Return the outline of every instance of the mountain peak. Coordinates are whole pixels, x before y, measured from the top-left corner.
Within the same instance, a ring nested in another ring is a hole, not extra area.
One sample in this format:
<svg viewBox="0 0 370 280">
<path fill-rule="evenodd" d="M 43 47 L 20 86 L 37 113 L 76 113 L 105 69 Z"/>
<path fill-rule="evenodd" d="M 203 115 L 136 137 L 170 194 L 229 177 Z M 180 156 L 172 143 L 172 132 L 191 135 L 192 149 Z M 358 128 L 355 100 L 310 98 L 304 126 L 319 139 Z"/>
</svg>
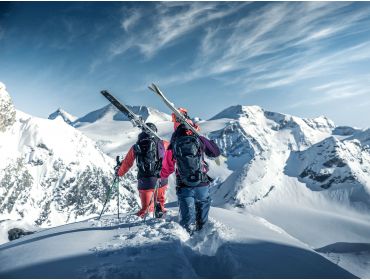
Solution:
<svg viewBox="0 0 370 280">
<path fill-rule="evenodd" d="M 80 118 L 76 120 L 76 123 L 92 123 L 103 120 L 124 121 L 129 121 L 129 119 L 112 104 L 109 104 L 99 109 L 94 111 L 93 111 Z M 159 121 L 167 121 L 171 119 L 170 116 L 155 109 L 150 107 L 144 106 L 132 106 L 128 105 L 126 106 L 136 114 L 142 117 L 144 121 L 156 122 Z"/>
<path fill-rule="evenodd" d="M 222 111 L 209 120 L 213 120 L 225 118 L 234 119 L 238 119 L 242 117 L 248 117 L 250 113 L 251 114 L 261 112 L 262 114 L 263 110 L 261 107 L 255 105 L 247 106 L 239 105 L 235 105 L 227 108 Z"/>
<path fill-rule="evenodd" d="M 59 107 L 56 111 L 49 115 L 48 119 L 53 120 L 59 117 L 61 117 L 66 123 L 71 124 L 78 118 L 70 114 L 61 108 Z"/>
</svg>

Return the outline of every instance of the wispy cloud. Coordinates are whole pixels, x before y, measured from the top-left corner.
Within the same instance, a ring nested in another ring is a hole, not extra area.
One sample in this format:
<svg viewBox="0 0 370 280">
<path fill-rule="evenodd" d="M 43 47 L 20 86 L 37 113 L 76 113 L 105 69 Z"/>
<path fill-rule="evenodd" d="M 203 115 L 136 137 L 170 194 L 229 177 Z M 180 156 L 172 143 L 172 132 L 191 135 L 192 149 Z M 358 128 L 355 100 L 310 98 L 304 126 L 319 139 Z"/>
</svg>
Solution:
<svg viewBox="0 0 370 280">
<path fill-rule="evenodd" d="M 353 78 L 344 79 L 337 81 L 332 81 L 312 87 L 310 96 L 298 102 L 295 102 L 287 106 L 285 106 L 289 109 L 305 106 L 313 106 L 317 105 L 331 102 L 337 100 L 344 99 L 348 99 L 359 96 L 364 95 L 370 95 L 370 75 L 360 75 Z"/>
<path fill-rule="evenodd" d="M 332 43 L 332 39 L 337 39 L 370 29 L 370 5 L 352 7 L 350 2 L 284 2 L 282 3 L 271 3 L 263 6 L 244 17 L 239 18 L 227 26 L 219 27 L 209 26 L 199 48 L 199 55 L 189 71 L 166 78 L 164 82 L 168 84 L 185 82 L 205 77 L 221 76 L 237 71 L 232 79 L 224 78 L 225 82 L 241 84 L 244 88 L 247 84 L 249 91 L 278 87 L 341 70 L 348 64 L 369 58 L 370 52 L 370 46 L 368 42 L 340 47 Z"/>
<path fill-rule="evenodd" d="M 339 99 L 344 99 L 351 98 L 357 96 L 366 94 L 370 95 L 370 75 L 359 76 L 359 77 L 342 81 L 331 82 L 323 85 L 318 86 L 313 88 L 313 90 L 321 94 L 321 96 L 315 100 L 310 103 L 314 105 L 328 102 Z"/>
<path fill-rule="evenodd" d="M 195 29 L 205 24 L 214 20 L 220 19 L 237 11 L 246 4 L 225 3 L 209 2 L 187 2 L 183 3 L 165 2 L 160 2 L 154 6 L 154 8 L 149 15 L 145 9 L 137 10 L 123 21 L 123 26 L 126 31 L 130 31 L 112 45 L 111 50 L 112 55 L 118 55 L 123 53 L 132 48 L 138 48 L 140 52 L 147 57 L 151 57 L 163 48 L 176 42 L 176 40 Z M 132 26 L 141 17 L 147 18 L 147 26 L 143 29 L 137 30 L 133 28 L 129 30 L 128 27 Z"/>
<path fill-rule="evenodd" d="M 138 23 L 141 17 L 141 16 L 140 12 L 136 9 L 130 9 L 129 11 L 125 11 L 125 15 L 121 22 L 121 27 L 127 32 L 129 32 L 132 27 L 137 23 Z M 127 13 L 127 17 L 126 15 Z"/>
</svg>

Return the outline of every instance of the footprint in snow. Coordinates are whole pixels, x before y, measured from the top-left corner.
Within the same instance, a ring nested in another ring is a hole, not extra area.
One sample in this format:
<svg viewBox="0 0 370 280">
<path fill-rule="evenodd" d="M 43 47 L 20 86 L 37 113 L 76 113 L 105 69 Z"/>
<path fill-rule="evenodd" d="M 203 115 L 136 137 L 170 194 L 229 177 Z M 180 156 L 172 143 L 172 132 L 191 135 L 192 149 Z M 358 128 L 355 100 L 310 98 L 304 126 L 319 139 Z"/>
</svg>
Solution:
<svg viewBox="0 0 370 280">
<path fill-rule="evenodd" d="M 186 241 L 185 245 L 189 246 L 192 250 L 200 254 L 205 255 L 212 256 L 216 255 L 218 248 L 222 245 L 230 240 L 232 236 L 232 232 L 230 228 L 226 227 L 225 225 L 210 218 L 208 222 L 201 231 L 197 232 Z"/>
</svg>

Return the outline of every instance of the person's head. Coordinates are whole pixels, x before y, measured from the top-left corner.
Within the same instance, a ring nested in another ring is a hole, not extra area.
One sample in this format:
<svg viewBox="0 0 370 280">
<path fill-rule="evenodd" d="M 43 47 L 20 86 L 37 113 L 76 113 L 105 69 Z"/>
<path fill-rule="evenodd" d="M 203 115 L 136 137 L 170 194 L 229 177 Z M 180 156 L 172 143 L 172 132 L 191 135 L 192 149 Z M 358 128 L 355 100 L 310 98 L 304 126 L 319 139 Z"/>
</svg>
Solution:
<svg viewBox="0 0 370 280">
<path fill-rule="evenodd" d="M 145 124 L 149 127 L 149 128 L 155 132 L 157 132 L 158 131 L 156 126 L 155 125 L 155 124 L 149 122 Z"/>
<path fill-rule="evenodd" d="M 172 121 L 174 124 L 174 129 L 175 131 L 180 124 L 181 124 L 180 122 L 174 113 L 172 113 Z M 189 119 L 187 112 L 187 109 L 183 108 L 178 108 L 178 111 L 183 115 L 184 115 L 185 118 Z"/>
</svg>

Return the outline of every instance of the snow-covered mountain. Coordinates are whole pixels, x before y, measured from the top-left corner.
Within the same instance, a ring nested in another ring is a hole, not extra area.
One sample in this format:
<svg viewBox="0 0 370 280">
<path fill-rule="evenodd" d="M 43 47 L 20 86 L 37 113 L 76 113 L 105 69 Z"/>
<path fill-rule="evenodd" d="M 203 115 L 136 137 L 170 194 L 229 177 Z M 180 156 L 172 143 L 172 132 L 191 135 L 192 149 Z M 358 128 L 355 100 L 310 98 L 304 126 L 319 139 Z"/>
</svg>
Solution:
<svg viewBox="0 0 370 280">
<path fill-rule="evenodd" d="M 60 108 L 59 107 L 56 111 L 49 115 L 48 119 L 53 120 L 59 117 L 67 123 L 70 124 L 74 123 L 77 119 L 78 118 L 70 114 L 64 110 Z"/>
<path fill-rule="evenodd" d="M 96 110 L 76 120 L 72 125 L 87 136 L 95 141 L 102 150 L 107 154 L 113 157 L 119 154 L 125 153 L 136 140 L 137 135 L 140 130 L 134 127 L 126 116 L 111 104 L 97 110 Z M 143 121 L 155 123 L 159 131 L 159 135 L 163 136 L 170 133 L 172 128 L 170 115 L 157 111 L 159 110 L 144 106 L 128 106 L 134 113 L 143 117 Z"/>
<path fill-rule="evenodd" d="M 347 138 L 337 138 L 333 133 L 339 133 L 333 122 L 324 117 L 312 119 L 303 119 L 292 116 L 266 111 L 256 106 L 234 106 L 225 110 L 211 119 L 206 125 L 210 125 L 214 122 L 222 120 L 226 125 L 220 129 L 210 132 L 209 136 L 217 142 L 231 163 L 237 157 L 244 159 L 239 169 L 220 189 L 219 203 L 228 203 L 242 207 L 254 204 L 258 201 L 262 201 L 269 192 L 278 188 L 286 188 L 285 180 L 291 180 L 294 176 L 297 181 L 297 190 L 300 181 L 313 191 L 321 191 L 338 203 L 363 209 L 369 209 L 370 179 L 369 175 L 370 161 L 370 155 L 368 142 L 370 138 L 369 130 L 361 132 L 347 129 Z"/>
<path fill-rule="evenodd" d="M 241 213 L 252 213 L 283 229 L 291 235 L 314 248 L 326 247 L 335 251 L 331 252 L 326 251 L 327 256 L 335 256 L 339 262 L 352 255 L 351 265 L 353 270 L 364 268 L 364 262 L 357 262 L 355 256 L 358 254 L 355 243 L 370 244 L 370 208 L 369 145 L 369 132 L 356 129 L 338 129 L 328 118 L 303 119 L 292 116 L 267 111 L 255 106 L 235 106 L 225 110 L 202 125 L 207 131 L 210 137 L 218 143 L 227 159 L 226 164 L 231 173 L 227 173 L 226 179 L 217 182 L 213 189 L 213 201 L 215 206 L 232 209 Z M 350 249 L 344 253 L 335 252 L 336 244 L 345 242 Z M 365 266 L 370 272 L 370 264 L 365 262 Z M 367 246 L 362 247 L 368 252 Z M 213 165 L 213 169 L 218 169 Z"/>
<path fill-rule="evenodd" d="M 214 211 L 219 211 L 214 220 L 227 224 L 226 220 L 232 220 L 228 225 L 234 231 L 239 225 L 247 226 L 240 233 L 255 239 L 259 232 L 252 231 L 255 225 L 248 222 L 251 215 L 280 234 L 286 235 L 306 246 L 308 250 L 314 250 L 359 277 L 370 277 L 370 130 L 338 126 L 325 117 L 301 118 L 276 112 L 269 112 L 257 106 L 241 106 L 240 104 L 226 109 L 209 120 L 200 120 L 201 132 L 216 141 L 226 159 L 220 166 L 209 160 L 210 174 L 215 179 L 211 187 Z M 69 205 L 60 200 L 60 197 L 68 197 L 63 193 L 57 197 L 57 205 L 68 205 L 61 209 L 71 209 L 72 217 L 59 218 L 59 208 L 50 202 L 49 211 L 42 211 L 48 219 L 42 225 L 52 225 L 75 219 L 90 218 L 90 214 L 95 213 L 104 193 L 95 194 L 103 190 L 91 187 L 90 180 L 103 180 L 114 164 L 108 156 L 125 155 L 132 144 L 136 142 L 139 131 L 111 104 L 77 119 L 69 125 L 58 116 L 55 120 L 44 120 L 28 116 L 18 111 L 15 123 L 9 122 L 3 134 L 14 140 L 0 140 L 0 153 L 5 144 L 22 155 L 32 178 L 54 178 L 44 181 L 49 183 L 39 183 L 37 191 L 32 191 L 37 197 L 30 201 L 40 201 L 42 191 L 55 194 L 59 185 L 68 179 L 68 166 L 73 174 L 85 171 L 77 171 L 75 160 L 82 169 L 95 164 L 96 168 L 103 171 L 89 174 L 87 176 L 71 175 L 72 185 L 85 184 L 90 188 L 91 196 L 78 196 L 80 198 L 69 200 Z M 139 235 L 122 235 L 122 241 L 94 246 L 126 256 L 126 250 L 143 245 L 137 240 L 139 237 L 154 235 L 180 245 L 183 240 L 174 241 L 167 235 L 155 235 L 155 230 L 141 225 Z M 142 114 L 146 121 L 154 122 L 158 126 L 159 134 L 168 141 L 173 130 L 169 115 L 147 107 L 131 107 L 136 112 Z M 246 256 L 245 251 L 223 249 L 213 243 L 203 245 L 207 248 L 215 246 L 216 255 L 223 253 L 227 255 L 227 263 L 235 266 L 234 271 L 244 271 L 242 264 L 234 260 Z M 133 188 L 135 184 L 134 171 L 128 177 L 125 185 L 129 186 L 130 192 L 122 191 L 128 205 L 134 205 L 137 197 Z M 102 265 L 102 270 L 93 270 L 91 277 L 128 276 L 112 265 L 112 269 Z M 66 168 L 51 176 L 57 151 L 67 149 L 71 157 L 67 159 L 58 153 Z M 168 202 L 175 201 L 174 178 L 170 178 Z M 246 277 L 261 277 L 263 269 L 255 271 L 256 274 L 239 274 Z M 199 272 L 196 267 L 192 267 L 195 276 L 211 276 L 204 271 Z M 78 187 L 66 187 L 67 193 L 77 194 Z M 37 208 L 41 204 L 24 204 L 22 207 L 27 209 Z M 223 264 L 220 258 L 209 264 L 217 266 Z M 28 135 L 39 135 L 40 141 L 31 140 Z M 0 166 L 0 179 L 4 177 L 4 166 Z M 162 227 L 173 227 L 166 224 L 154 228 L 162 232 Z M 207 258 L 197 256 L 197 259 L 208 264 Z M 91 186 L 108 185 L 102 181 Z M 11 174 L 23 174 L 21 168 Z M 182 250 L 181 248 L 170 246 L 171 250 Z M 19 189 L 28 189 L 18 183 Z M 156 244 L 144 245 L 156 248 Z M 8 102 L 7 109 L 13 112 Z M 114 211 L 115 202 L 109 212 Z M 92 225 L 81 224 L 84 228 Z M 264 250 L 263 246 L 254 250 Z M 163 278 L 173 274 L 161 275 Z M 136 274 L 137 268 L 131 267 Z M 52 132 L 58 137 L 51 137 Z M 255 241 L 263 244 L 264 240 Z M 9 218 L 7 213 L 3 218 Z"/>
<path fill-rule="evenodd" d="M 129 121 L 128 117 L 121 112 L 112 104 L 108 104 L 102 108 L 89 113 L 82 117 L 75 120 L 74 125 L 76 127 L 82 126 L 86 123 L 93 123 L 105 121 L 109 120 L 118 121 Z M 155 109 L 149 107 L 143 106 L 127 106 L 136 114 L 142 116 L 143 120 L 147 122 L 170 121 L 170 116 Z"/>
<path fill-rule="evenodd" d="M 311 118 L 301 118 L 284 114 L 266 111 L 257 106 L 245 106 L 237 105 L 226 109 L 207 121 L 201 121 L 202 132 L 206 134 L 217 142 L 227 159 L 224 166 L 218 167 L 211 161 L 211 173 L 218 183 L 219 190 L 214 189 L 214 205 L 230 205 L 250 209 L 257 203 L 261 205 L 267 196 L 279 190 L 290 193 L 286 188 L 295 180 L 294 184 L 293 196 L 300 196 L 302 190 L 308 189 L 315 197 L 317 190 L 327 199 L 335 204 L 345 203 L 348 207 L 365 210 L 368 206 L 368 184 L 367 170 L 369 166 L 367 161 L 368 153 L 363 153 L 363 145 L 356 150 L 358 156 L 354 157 L 353 151 L 348 153 L 346 145 L 355 145 L 356 140 L 350 141 L 350 139 L 358 139 L 364 143 L 369 141 L 369 132 L 349 127 L 336 127 L 333 122 L 325 117 Z M 117 110 L 112 106 L 108 106 L 87 115 L 91 123 L 85 123 L 77 128 L 82 132 L 95 140 L 104 151 L 112 156 L 125 153 L 134 142 L 139 131 L 135 128 L 123 117 L 117 118 Z M 166 114 L 153 110 L 156 124 L 162 137 L 169 140 L 172 130 L 172 124 Z M 356 162 L 344 168 L 335 164 L 329 167 L 324 167 L 335 161 L 338 153 L 347 153 L 346 160 Z M 322 167 L 316 170 L 318 175 L 304 176 L 310 169 L 306 166 L 312 166 L 314 159 L 314 165 Z M 328 143 L 321 151 L 312 152 L 321 142 Z M 335 187 L 327 187 L 338 183 L 342 185 Z M 305 154 L 307 158 L 302 163 L 301 160 Z M 346 143 L 338 148 L 337 143 Z M 359 202 L 356 196 L 362 197 Z M 320 181 L 326 176 L 327 180 Z M 350 174 L 362 174 L 353 176 Z M 310 206 L 314 207 L 315 203 Z"/>
<path fill-rule="evenodd" d="M 324 117 L 312 119 L 303 119 L 292 116 L 267 111 L 255 106 L 235 106 L 225 110 L 204 124 L 215 128 L 217 124 L 223 123 L 222 128 L 210 131 L 209 136 L 217 142 L 228 159 L 226 163 L 234 170 L 231 175 L 214 189 L 213 197 L 215 205 L 226 207 L 236 207 L 262 216 L 271 222 L 280 226 L 295 236 L 304 238 L 299 230 L 313 226 L 305 221 L 306 214 L 303 210 L 321 209 L 327 213 L 347 213 L 348 222 L 355 216 L 358 220 L 365 221 L 366 228 L 370 225 L 369 212 L 369 205 L 370 181 L 369 172 L 370 164 L 369 159 L 370 155 L 367 140 L 368 131 L 360 132 L 352 131 L 353 136 L 347 134 L 346 138 L 338 138 L 332 133 L 338 131 L 332 121 Z M 352 226 L 343 231 L 339 230 L 335 234 L 341 238 L 355 237 L 357 234 Z M 321 246 L 330 241 L 330 238 L 319 238 L 315 241 L 306 235 L 306 242 L 312 242 L 312 246 Z M 285 219 L 291 219 L 291 213 L 296 210 L 295 215 L 301 213 L 302 217 L 293 222 L 298 228 L 289 228 Z M 277 216 L 278 209 L 285 212 Z M 365 240 L 370 241 L 370 236 L 366 236 Z M 239 162 L 235 167 L 234 161 Z M 322 216 L 316 220 L 321 221 Z"/>
<path fill-rule="evenodd" d="M 10 109 L 2 112 L 1 123 L 6 125 L 0 133 L 0 220 L 6 219 L 21 220 L 41 226 L 56 226 L 98 214 L 105 197 L 106 189 L 112 184 L 114 160 L 103 153 L 95 142 L 59 118 L 52 120 L 37 118 L 12 109 L 5 87 L 3 85 L 0 89 L 1 102 L 6 101 L 0 105 Z M 130 173 L 125 182 L 126 189 L 121 190 L 122 210 L 137 207 L 137 200 L 133 186 L 135 179 Z M 116 208 L 113 197 L 110 210 Z"/>
<path fill-rule="evenodd" d="M 370 149 L 369 145 L 362 145 L 358 139 L 351 139 L 338 140 L 333 135 L 303 151 L 297 152 L 292 152 L 287 163 L 286 173 L 297 178 L 306 184 L 306 186 L 314 191 L 320 191 L 327 190 L 335 200 L 335 196 L 340 199 L 340 203 L 366 210 L 370 210 Z"/>
<path fill-rule="evenodd" d="M 222 150 L 223 155 L 228 158 L 226 163 L 228 168 L 233 170 L 233 174 L 228 178 L 220 189 L 220 193 L 215 199 L 217 204 L 229 203 L 240 207 L 248 205 L 266 195 L 277 178 L 274 174 L 284 175 L 284 167 L 291 151 L 303 150 L 331 135 L 334 125 L 331 121 L 323 117 L 312 119 L 303 119 L 288 115 L 266 111 L 257 106 L 243 106 L 237 105 L 226 109 L 204 124 L 210 138 L 216 142 Z M 243 180 L 250 180 L 259 186 L 250 187 L 251 182 Z M 210 125 L 211 129 L 207 129 Z"/>
</svg>

